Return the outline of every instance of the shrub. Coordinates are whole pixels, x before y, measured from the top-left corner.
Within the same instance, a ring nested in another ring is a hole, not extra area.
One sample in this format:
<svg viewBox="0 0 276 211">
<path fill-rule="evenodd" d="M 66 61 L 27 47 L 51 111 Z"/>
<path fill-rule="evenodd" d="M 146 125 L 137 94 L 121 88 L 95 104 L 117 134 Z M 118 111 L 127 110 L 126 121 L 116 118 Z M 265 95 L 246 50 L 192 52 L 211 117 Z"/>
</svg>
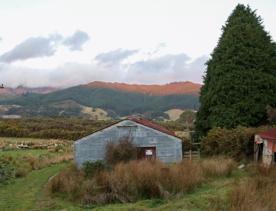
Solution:
<svg viewBox="0 0 276 211">
<path fill-rule="evenodd" d="M 83 169 L 85 173 L 86 176 L 92 176 L 101 171 L 102 171 L 107 168 L 106 164 L 102 161 L 98 160 L 100 161 L 94 161 L 96 162 L 90 161 L 88 161 L 83 164 Z"/>
<path fill-rule="evenodd" d="M 253 128 L 239 127 L 234 129 L 216 128 L 211 129 L 208 133 L 206 137 L 203 138 L 201 143 L 202 153 L 206 155 L 224 155 L 229 156 L 238 160 L 239 160 L 253 156 L 254 142 L 254 135 L 259 132 L 266 129 L 264 128 Z"/>
<path fill-rule="evenodd" d="M 27 168 L 25 167 L 27 166 L 20 166 L 22 167 L 18 167 L 16 170 L 15 177 L 24 177 L 28 174 L 30 170 Z"/>
<path fill-rule="evenodd" d="M 27 163 L 23 161 L 17 159 L 11 156 L 1 156 L 0 159 L 0 183 L 6 183 L 7 181 L 17 177 L 23 177 L 27 175 L 30 170 L 31 172 L 31 166 Z"/>
<path fill-rule="evenodd" d="M 133 143 L 131 138 L 129 137 L 124 137 L 120 139 L 118 143 L 111 142 L 107 144 L 106 148 L 105 159 L 106 162 L 111 165 L 114 165 L 120 162 L 127 162 L 131 160 L 133 160 L 137 158 L 137 149 L 135 145 Z"/>
<path fill-rule="evenodd" d="M 15 167 L 6 159 L 0 159 L 0 183 L 5 183 L 9 180 L 15 177 L 15 172 L 16 174 Z"/>
</svg>

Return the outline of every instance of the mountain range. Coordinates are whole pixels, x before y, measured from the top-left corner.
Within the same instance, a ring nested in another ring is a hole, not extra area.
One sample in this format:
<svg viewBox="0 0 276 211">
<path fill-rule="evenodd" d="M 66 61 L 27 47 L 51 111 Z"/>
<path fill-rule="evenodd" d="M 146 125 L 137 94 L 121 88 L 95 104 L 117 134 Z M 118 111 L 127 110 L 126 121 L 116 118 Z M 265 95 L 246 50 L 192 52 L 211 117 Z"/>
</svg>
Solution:
<svg viewBox="0 0 276 211">
<path fill-rule="evenodd" d="M 177 82 L 161 85 L 128 84 L 124 83 L 113 83 L 96 81 L 87 84 L 61 89 L 50 87 L 35 88 L 19 87 L 14 89 L 10 88 L 5 88 L 0 90 L 0 115 L 15 115 L 32 117 L 35 116 L 79 116 L 99 119 L 114 118 L 118 118 L 129 115 L 136 114 L 141 114 L 149 118 L 167 118 L 168 114 L 165 112 L 171 109 L 197 109 L 199 105 L 198 98 L 201 85 L 190 82 Z"/>
<path fill-rule="evenodd" d="M 32 88 L 23 86 L 19 86 L 15 88 L 8 87 L 2 88 L 0 90 L 0 97 L 10 97 L 23 95 L 29 93 L 34 93 L 45 94 L 53 92 L 58 90 L 58 88 L 54 87 L 42 87 Z"/>
<path fill-rule="evenodd" d="M 201 87 L 201 86 L 202 85 L 187 81 L 185 82 L 175 82 L 162 85 L 148 85 L 138 84 L 114 83 L 109 83 L 97 81 L 96 81 L 85 85 L 84 86 L 91 88 L 104 88 L 117 90 L 129 92 L 140 93 L 150 95 L 164 96 L 169 95 L 174 95 L 191 94 L 198 95 Z"/>
</svg>

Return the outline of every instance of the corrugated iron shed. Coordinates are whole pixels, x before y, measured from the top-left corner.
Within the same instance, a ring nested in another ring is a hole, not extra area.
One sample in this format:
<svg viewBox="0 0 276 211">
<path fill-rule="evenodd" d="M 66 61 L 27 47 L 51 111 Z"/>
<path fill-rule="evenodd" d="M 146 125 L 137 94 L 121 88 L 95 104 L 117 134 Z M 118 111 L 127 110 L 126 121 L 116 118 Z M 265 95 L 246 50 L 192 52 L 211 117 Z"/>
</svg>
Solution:
<svg viewBox="0 0 276 211">
<path fill-rule="evenodd" d="M 159 131 L 165 133 L 169 135 L 176 136 L 174 132 L 169 130 L 168 129 L 164 127 L 154 123 L 154 122 L 151 121 L 143 118 L 137 117 L 129 117 L 126 119 L 133 121 L 137 123 L 145 126 Z"/>
<path fill-rule="evenodd" d="M 276 128 L 274 128 L 260 133 L 258 134 L 256 135 L 259 135 L 262 139 L 266 139 L 276 141 Z"/>
</svg>

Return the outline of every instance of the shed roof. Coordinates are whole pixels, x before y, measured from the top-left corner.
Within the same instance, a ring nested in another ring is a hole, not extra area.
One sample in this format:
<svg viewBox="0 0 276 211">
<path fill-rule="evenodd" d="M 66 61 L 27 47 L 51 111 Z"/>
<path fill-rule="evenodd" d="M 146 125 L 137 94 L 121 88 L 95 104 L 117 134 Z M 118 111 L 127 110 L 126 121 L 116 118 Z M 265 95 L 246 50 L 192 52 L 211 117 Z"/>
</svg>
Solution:
<svg viewBox="0 0 276 211">
<path fill-rule="evenodd" d="M 175 133 L 172 131 L 151 121 L 140 117 L 135 117 L 131 116 L 127 118 L 129 120 L 145 126 L 159 131 L 167 134 L 173 136 L 175 136 Z"/>
<path fill-rule="evenodd" d="M 276 141 L 276 128 L 274 128 L 260 133 L 258 134 L 261 138 L 265 139 L 274 140 Z"/>
</svg>

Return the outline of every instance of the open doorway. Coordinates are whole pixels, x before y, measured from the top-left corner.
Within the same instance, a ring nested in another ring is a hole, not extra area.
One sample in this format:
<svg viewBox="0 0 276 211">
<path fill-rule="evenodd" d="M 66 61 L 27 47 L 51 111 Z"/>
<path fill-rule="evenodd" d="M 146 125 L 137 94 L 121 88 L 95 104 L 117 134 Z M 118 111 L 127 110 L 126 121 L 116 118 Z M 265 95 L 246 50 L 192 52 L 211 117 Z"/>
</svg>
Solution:
<svg viewBox="0 0 276 211">
<path fill-rule="evenodd" d="M 139 159 L 143 159 L 152 160 L 156 159 L 156 147 L 137 147 L 137 158 Z"/>
<path fill-rule="evenodd" d="M 263 143 L 261 143 L 256 146 L 258 147 L 257 150 L 258 150 L 257 153 L 258 153 L 257 156 L 257 161 L 262 161 L 263 155 Z"/>
</svg>

